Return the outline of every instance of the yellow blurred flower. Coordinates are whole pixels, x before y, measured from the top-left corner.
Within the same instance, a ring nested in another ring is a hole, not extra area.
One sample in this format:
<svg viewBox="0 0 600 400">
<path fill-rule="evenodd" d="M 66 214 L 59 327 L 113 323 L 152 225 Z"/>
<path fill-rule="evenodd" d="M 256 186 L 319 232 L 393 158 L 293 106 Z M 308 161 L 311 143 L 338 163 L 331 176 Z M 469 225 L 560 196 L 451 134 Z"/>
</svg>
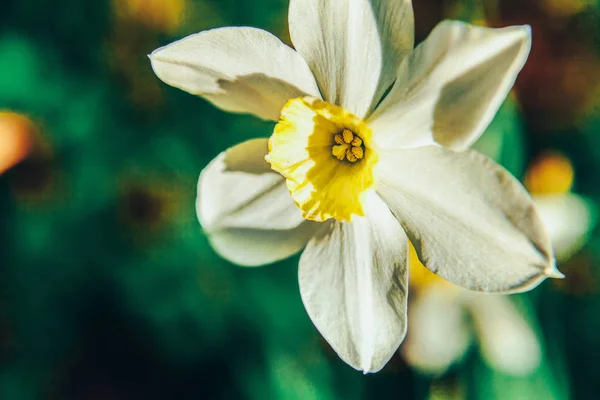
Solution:
<svg viewBox="0 0 600 400">
<path fill-rule="evenodd" d="M 571 161 L 563 155 L 555 152 L 543 154 L 535 160 L 527 171 L 524 179 L 526 187 L 532 195 L 558 194 L 569 192 L 572 187 L 574 179 L 574 170 Z"/>
<path fill-rule="evenodd" d="M 118 18 L 126 20 L 133 20 L 163 32 L 168 33 L 175 33 L 182 23 L 184 14 L 186 7 L 186 0 L 113 0 L 113 8 Z"/>
<path fill-rule="evenodd" d="M 581 12 L 593 4 L 593 0 L 542 0 L 541 3 L 542 8 L 550 15 L 556 17 L 571 17 Z"/>
</svg>

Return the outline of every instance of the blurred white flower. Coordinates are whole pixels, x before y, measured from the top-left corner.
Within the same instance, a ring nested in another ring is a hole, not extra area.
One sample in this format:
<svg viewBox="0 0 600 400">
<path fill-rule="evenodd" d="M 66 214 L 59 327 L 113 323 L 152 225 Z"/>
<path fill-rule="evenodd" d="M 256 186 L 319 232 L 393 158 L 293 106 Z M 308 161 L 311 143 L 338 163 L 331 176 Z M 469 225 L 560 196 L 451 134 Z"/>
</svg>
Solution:
<svg viewBox="0 0 600 400">
<path fill-rule="evenodd" d="M 579 250 L 587 240 L 589 233 L 596 223 L 597 219 L 597 213 L 593 203 L 585 198 L 571 192 L 573 186 L 575 174 L 573 166 L 567 157 L 557 152 L 545 152 L 537 157 L 527 171 L 525 177 L 525 185 L 532 195 L 537 205 L 539 213 L 551 239 L 556 258 L 559 262 L 567 260 Z"/>
<path fill-rule="evenodd" d="M 586 242 L 591 229 L 596 225 L 597 215 L 594 205 L 590 201 L 578 195 L 571 193 L 559 193 L 557 194 L 534 195 L 534 199 L 537 205 L 538 211 L 547 230 L 551 239 L 557 261 L 559 262 L 566 261 L 582 248 Z"/>
<path fill-rule="evenodd" d="M 434 375 L 440 375 L 461 359 L 474 341 L 478 343 L 483 358 L 492 368 L 514 375 L 526 375 L 534 371 L 540 363 L 541 351 L 537 336 L 527 321 L 507 296 L 484 294 L 469 291 L 444 282 L 435 282 L 424 286 L 416 293 L 412 294 L 409 309 L 409 329 L 407 337 L 401 348 L 401 353 L 408 363 L 423 372 Z"/>
<path fill-rule="evenodd" d="M 197 215 L 217 253 L 237 264 L 252 266 L 270 263 L 290 256 L 305 247 L 299 266 L 300 291 L 307 312 L 320 332 L 343 360 L 357 369 L 370 373 L 381 369 L 397 349 L 406 332 L 406 306 L 408 286 L 408 238 L 413 243 L 426 266 L 439 275 L 472 291 L 513 292 L 531 289 L 547 277 L 561 277 L 555 267 L 550 243 L 530 196 L 517 180 L 487 157 L 468 149 L 490 122 L 512 86 L 530 51 L 530 29 L 526 26 L 491 29 L 449 20 L 438 25 L 424 43 L 414 49 L 412 4 L 407 0 L 291 0 L 289 14 L 290 32 L 296 51 L 267 32 L 252 28 L 222 28 L 196 34 L 151 53 L 153 71 L 166 83 L 201 96 L 226 111 L 247 113 L 278 122 L 269 141 L 260 138 L 240 144 L 219 155 L 199 176 Z"/>
</svg>

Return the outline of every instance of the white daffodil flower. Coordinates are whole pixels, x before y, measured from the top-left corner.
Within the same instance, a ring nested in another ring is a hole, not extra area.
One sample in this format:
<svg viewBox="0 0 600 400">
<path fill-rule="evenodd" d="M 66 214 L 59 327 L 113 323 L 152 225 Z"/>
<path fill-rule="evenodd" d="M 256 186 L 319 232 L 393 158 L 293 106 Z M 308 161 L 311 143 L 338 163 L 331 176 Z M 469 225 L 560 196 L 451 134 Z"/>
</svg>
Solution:
<svg viewBox="0 0 600 400">
<path fill-rule="evenodd" d="M 266 31 L 245 27 L 230 27 L 201 32 L 159 49 L 150 56 L 155 74 L 168 84 L 201 96 L 226 111 L 248 113 L 278 122 L 270 139 L 254 139 L 223 152 L 200 173 L 196 213 L 215 250 L 233 263 L 250 266 L 272 263 L 304 249 L 299 266 L 300 291 L 306 310 L 319 331 L 346 363 L 365 372 L 379 371 L 391 357 L 405 336 L 408 281 L 408 238 L 413 243 L 425 265 L 440 276 L 471 290 L 494 292 L 516 292 L 530 289 L 546 278 L 562 276 L 555 267 L 550 243 L 532 200 L 522 185 L 500 166 L 468 147 L 480 136 L 507 95 L 530 50 L 530 28 L 525 26 L 491 29 L 449 20 L 438 25 L 426 41 L 414 49 L 412 4 L 407 0 L 290 0 L 289 17 L 290 32 L 295 51 Z"/>
</svg>

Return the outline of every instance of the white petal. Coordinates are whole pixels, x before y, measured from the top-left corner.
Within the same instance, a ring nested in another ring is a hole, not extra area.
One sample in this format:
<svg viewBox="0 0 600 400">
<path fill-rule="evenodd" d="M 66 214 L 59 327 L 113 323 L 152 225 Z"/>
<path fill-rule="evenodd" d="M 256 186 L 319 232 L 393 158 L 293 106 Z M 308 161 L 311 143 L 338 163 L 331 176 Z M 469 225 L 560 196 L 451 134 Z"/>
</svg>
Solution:
<svg viewBox="0 0 600 400">
<path fill-rule="evenodd" d="M 415 51 L 403 60 L 398 72 L 398 78 L 392 90 L 368 122 L 375 134 L 378 144 L 383 147 L 408 148 L 433 140 L 442 145 L 456 150 L 467 148 L 477 140 L 491 121 L 510 90 L 529 53 L 531 40 L 531 32 L 529 26 L 518 26 L 496 29 L 473 26 L 457 21 L 445 21 L 438 25 L 424 43 L 418 46 Z"/>
<path fill-rule="evenodd" d="M 456 291 L 447 289 L 446 285 L 431 284 L 417 293 L 413 292 L 410 299 L 408 312 L 409 320 L 407 337 L 401 347 L 402 354 L 409 364 L 421 371 L 429 374 L 438 375 L 443 373 L 453 364 L 462 358 L 469 346 L 471 337 L 466 322 L 466 316 L 462 305 L 456 296 Z"/>
<path fill-rule="evenodd" d="M 248 266 L 262 265 L 280 260 L 300 251 L 319 227 L 319 224 L 306 221 L 302 218 L 300 211 L 293 202 L 282 177 L 270 169 L 264 158 L 267 151 L 267 139 L 255 139 L 240 144 L 217 156 L 200 174 L 196 207 L 198 218 L 216 251 L 225 258 L 237 264 Z"/>
<path fill-rule="evenodd" d="M 343 360 L 353 367 L 366 373 L 379 371 L 396 351 L 405 334 L 406 328 L 407 268 L 408 245 L 406 237 L 400 226 L 382 201 L 373 193 L 367 198 L 365 210 L 367 217 L 355 217 L 352 223 L 329 222 L 309 243 L 300 260 L 299 271 L 300 292 L 307 312 L 319 331 Z"/>
<path fill-rule="evenodd" d="M 291 38 L 297 50 L 304 58 L 314 73 L 325 100 L 333 104 L 340 105 L 361 118 L 369 114 L 396 78 L 396 71 L 402 58 L 414 48 L 414 24 L 411 0 L 290 0 L 289 22 Z"/>
<path fill-rule="evenodd" d="M 265 265 L 282 260 L 301 251 L 316 231 L 315 224 L 306 221 L 294 228 L 286 230 L 229 228 L 210 232 L 208 238 L 215 251 L 222 257 L 237 265 L 251 267 Z"/>
<path fill-rule="evenodd" d="M 472 290 L 498 292 L 528 290 L 549 276 L 557 277 L 562 276 L 555 268 L 550 242 L 532 200 L 520 183 L 505 170 L 486 157 L 474 151 L 454 152 L 439 146 L 429 146 L 415 149 L 399 150 L 381 153 L 377 171 L 380 181 L 377 191 L 401 223 L 415 247 L 420 259 L 427 268 L 454 283 Z"/>
<path fill-rule="evenodd" d="M 278 120 L 281 109 L 289 99 L 307 95 L 319 97 L 319 92 L 312 74 L 301 56 L 270 33 L 259 29 L 246 27 L 228 27 L 206 31 L 192 35 L 169 45 L 155 50 L 150 57 L 154 71 L 161 80 L 170 85 L 203 97 L 224 110 L 233 112 L 250 113 L 265 119 Z"/>
<path fill-rule="evenodd" d="M 548 195 L 534 196 L 541 218 L 548 231 L 558 261 L 565 261 L 577 252 L 585 243 L 588 235 L 595 225 L 596 221 L 596 217 L 592 203 L 574 194 L 557 194 L 555 195 Z"/>
<path fill-rule="evenodd" d="M 541 359 L 541 348 L 536 335 L 531 327 L 508 297 L 499 295 L 489 295 L 474 293 L 468 293 L 469 300 L 468 304 L 472 312 L 473 321 L 478 332 L 478 337 L 483 358 L 495 369 L 512 375 L 521 376 L 530 374 L 539 366 Z"/>
</svg>

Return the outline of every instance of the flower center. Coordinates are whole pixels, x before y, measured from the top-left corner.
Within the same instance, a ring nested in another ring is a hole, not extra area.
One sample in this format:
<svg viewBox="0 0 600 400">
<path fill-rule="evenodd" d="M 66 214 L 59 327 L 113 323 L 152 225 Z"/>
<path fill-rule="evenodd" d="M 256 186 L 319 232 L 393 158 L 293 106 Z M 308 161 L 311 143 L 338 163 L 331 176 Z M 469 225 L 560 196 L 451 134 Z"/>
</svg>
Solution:
<svg viewBox="0 0 600 400">
<path fill-rule="evenodd" d="M 344 129 L 341 134 L 337 134 L 333 137 L 336 144 L 332 146 L 332 154 L 341 161 L 346 160 L 353 163 L 364 158 L 364 149 L 363 140 L 348 129 Z"/>
<path fill-rule="evenodd" d="M 378 157 L 371 139 L 372 134 L 370 128 L 359 118 L 342 108 L 314 98 L 306 97 L 289 100 L 282 110 L 280 119 L 269 141 L 269 152 L 266 158 L 272 169 L 285 177 L 290 194 L 306 219 L 316 221 L 324 221 L 332 218 L 349 222 L 353 215 L 364 215 L 363 206 L 363 199 L 366 193 L 375 183 L 373 169 Z"/>
</svg>

